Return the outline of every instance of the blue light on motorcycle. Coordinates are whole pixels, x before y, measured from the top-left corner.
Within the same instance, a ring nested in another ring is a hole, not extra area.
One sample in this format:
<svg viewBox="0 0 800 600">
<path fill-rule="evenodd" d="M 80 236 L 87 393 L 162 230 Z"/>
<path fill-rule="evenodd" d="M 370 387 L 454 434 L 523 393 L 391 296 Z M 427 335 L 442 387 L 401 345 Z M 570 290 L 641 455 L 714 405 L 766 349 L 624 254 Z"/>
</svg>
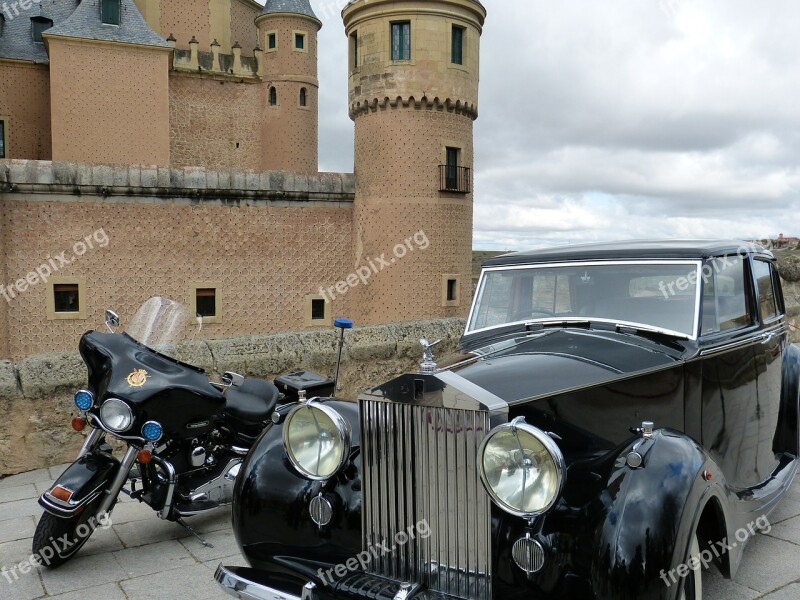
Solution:
<svg viewBox="0 0 800 600">
<path fill-rule="evenodd" d="M 162 437 L 163 433 L 163 429 L 161 425 L 157 422 L 153 421 L 149 421 L 142 427 L 142 434 L 144 438 L 148 441 L 154 442 L 158 440 Z"/>
<path fill-rule="evenodd" d="M 87 411 L 93 406 L 94 400 L 94 395 L 90 391 L 84 390 L 79 390 L 75 395 L 74 400 L 75 404 L 79 410 L 83 411 Z"/>
</svg>

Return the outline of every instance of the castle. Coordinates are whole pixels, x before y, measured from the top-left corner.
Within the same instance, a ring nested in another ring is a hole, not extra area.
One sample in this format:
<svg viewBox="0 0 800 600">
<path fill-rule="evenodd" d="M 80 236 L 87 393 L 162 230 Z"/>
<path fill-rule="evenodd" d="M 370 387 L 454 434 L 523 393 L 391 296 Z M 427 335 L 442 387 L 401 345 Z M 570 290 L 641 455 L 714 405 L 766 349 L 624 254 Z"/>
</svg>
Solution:
<svg viewBox="0 0 800 600">
<path fill-rule="evenodd" d="M 318 173 L 318 33 L 322 25 L 307 0 L 267 0 L 265 7 L 249 0 L 1 0 L 0 5 L 0 271 L 0 358 L 18 359 L 41 353 L 73 351 L 81 333 L 101 323 L 104 308 L 113 307 L 125 321 L 146 298 L 160 294 L 185 303 L 204 317 L 202 336 L 215 338 L 330 326 L 332 316 L 346 315 L 363 325 L 465 315 L 471 295 L 473 121 L 477 118 L 480 42 L 486 11 L 477 0 L 351 0 L 342 11 L 349 47 L 349 113 L 355 124 L 355 174 Z"/>
</svg>

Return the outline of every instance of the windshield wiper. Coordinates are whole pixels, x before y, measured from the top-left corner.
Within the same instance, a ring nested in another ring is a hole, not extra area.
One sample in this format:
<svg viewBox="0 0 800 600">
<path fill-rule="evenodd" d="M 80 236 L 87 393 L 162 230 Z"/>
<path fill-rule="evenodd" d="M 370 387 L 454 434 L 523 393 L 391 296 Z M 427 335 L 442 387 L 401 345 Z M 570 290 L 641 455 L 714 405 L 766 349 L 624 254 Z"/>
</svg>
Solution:
<svg viewBox="0 0 800 600">
<path fill-rule="evenodd" d="M 670 330 L 667 330 L 656 327 L 640 324 L 616 324 L 616 330 L 621 333 L 636 334 L 642 332 L 651 333 L 665 336 L 670 338 L 685 339 L 689 340 L 692 336 Z"/>
<path fill-rule="evenodd" d="M 535 331 L 543 329 L 547 327 L 561 327 L 576 326 L 591 327 L 591 319 L 572 317 L 555 317 L 557 318 L 541 319 L 525 322 L 525 326 L 528 331 Z"/>
</svg>

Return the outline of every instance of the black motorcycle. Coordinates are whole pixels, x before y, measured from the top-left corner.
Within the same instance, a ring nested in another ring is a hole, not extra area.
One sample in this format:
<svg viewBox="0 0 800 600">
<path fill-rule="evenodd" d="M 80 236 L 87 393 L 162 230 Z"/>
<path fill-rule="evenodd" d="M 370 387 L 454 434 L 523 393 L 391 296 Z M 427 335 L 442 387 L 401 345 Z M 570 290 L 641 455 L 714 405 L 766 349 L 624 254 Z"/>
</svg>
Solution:
<svg viewBox="0 0 800 600">
<path fill-rule="evenodd" d="M 106 311 L 106 332 L 92 331 L 83 335 L 78 346 L 88 370 L 88 389 L 78 391 L 73 399 L 80 413 L 71 420 L 74 430 L 90 429 L 76 460 L 38 500 L 44 511 L 34 534 L 32 551 L 42 565 L 56 567 L 66 562 L 78 552 L 98 526 L 105 526 L 121 492 L 152 507 L 160 518 L 179 523 L 205 545 L 209 545 L 182 518 L 204 513 L 230 502 L 241 462 L 264 428 L 280 400 L 292 401 L 309 393 L 328 396 L 335 390 L 335 382 L 309 372 L 293 373 L 276 379 L 282 390 L 272 383 L 226 371 L 219 382 L 211 382 L 203 370 L 169 356 L 169 348 L 156 350 L 142 342 L 151 340 L 155 331 L 183 330 L 177 303 L 157 298 L 149 300 L 135 318 L 144 334 L 118 333 L 119 317 L 111 311 Z M 116 458 L 107 437 L 119 440 L 127 447 L 122 458 Z"/>
</svg>

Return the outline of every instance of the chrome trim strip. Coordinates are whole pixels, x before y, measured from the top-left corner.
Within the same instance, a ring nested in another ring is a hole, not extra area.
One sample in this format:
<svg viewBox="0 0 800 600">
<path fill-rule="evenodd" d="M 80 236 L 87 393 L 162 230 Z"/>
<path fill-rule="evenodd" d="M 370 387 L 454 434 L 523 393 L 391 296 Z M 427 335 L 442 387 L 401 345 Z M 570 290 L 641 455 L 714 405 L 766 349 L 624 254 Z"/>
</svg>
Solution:
<svg viewBox="0 0 800 600">
<path fill-rule="evenodd" d="M 440 380 L 473 398 L 477 400 L 490 411 L 507 411 L 509 403 L 492 393 L 468 380 L 456 373 L 448 370 L 437 373 L 436 377 Z"/>
<path fill-rule="evenodd" d="M 177 479 L 176 471 L 173 465 L 169 462 L 155 455 L 152 455 L 151 460 L 160 466 L 166 473 L 168 477 L 168 488 L 164 506 L 159 510 L 157 514 L 160 519 L 168 519 L 172 506 Z"/>
<path fill-rule="evenodd" d="M 87 415 L 90 426 L 101 429 L 106 433 L 122 440 L 139 442 L 143 444 L 147 442 L 143 437 L 135 436 L 126 436 L 105 426 L 100 417 L 87 411 Z"/>
<path fill-rule="evenodd" d="M 220 564 L 215 573 L 214 578 L 219 585 L 228 595 L 244 600 L 313 600 L 317 597 L 314 591 L 314 587 L 305 586 L 302 597 L 284 593 L 277 590 L 248 580 L 237 574 Z"/>
</svg>

